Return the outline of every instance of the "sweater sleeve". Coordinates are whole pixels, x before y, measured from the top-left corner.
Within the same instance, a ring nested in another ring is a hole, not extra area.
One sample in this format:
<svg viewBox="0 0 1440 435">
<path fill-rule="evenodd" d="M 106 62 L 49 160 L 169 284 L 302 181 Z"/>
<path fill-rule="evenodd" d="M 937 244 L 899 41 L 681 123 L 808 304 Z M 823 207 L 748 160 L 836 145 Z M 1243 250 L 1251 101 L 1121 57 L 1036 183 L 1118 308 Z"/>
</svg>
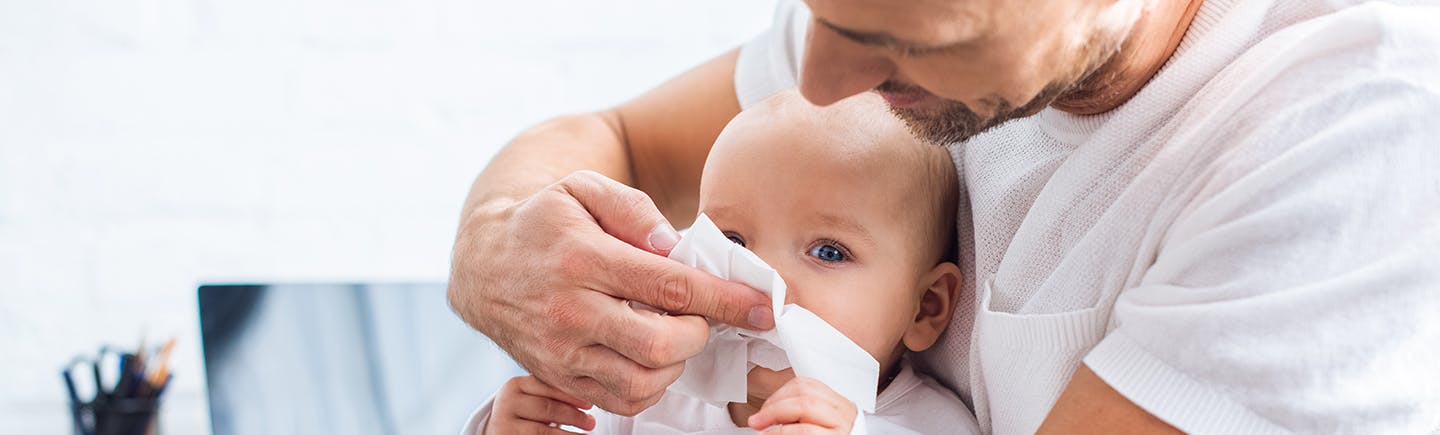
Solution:
<svg viewBox="0 0 1440 435">
<path fill-rule="evenodd" d="M 737 62 L 734 79 L 738 99 L 743 110 L 773 93 L 797 86 L 801 59 L 810 18 L 810 12 L 803 3 L 797 0 L 782 0 L 778 2 L 771 27 L 741 47 Z"/>
</svg>

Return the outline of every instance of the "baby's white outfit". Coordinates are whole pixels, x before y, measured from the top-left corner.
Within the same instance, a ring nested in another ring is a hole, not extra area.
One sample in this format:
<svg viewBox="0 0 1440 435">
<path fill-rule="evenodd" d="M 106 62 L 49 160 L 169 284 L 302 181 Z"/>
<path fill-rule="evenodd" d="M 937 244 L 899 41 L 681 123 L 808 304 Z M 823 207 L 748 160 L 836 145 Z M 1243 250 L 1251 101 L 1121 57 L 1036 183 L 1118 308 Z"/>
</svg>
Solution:
<svg viewBox="0 0 1440 435">
<path fill-rule="evenodd" d="M 902 360 L 902 369 L 889 386 L 878 395 L 875 413 L 866 415 L 866 424 L 871 434 L 944 434 L 967 435 L 980 433 L 977 422 L 957 396 L 928 376 L 914 371 L 907 360 Z M 734 426 L 727 410 L 683 394 L 666 393 L 657 404 L 633 417 L 626 417 L 600 411 L 594 413 L 597 423 L 594 434 L 754 434 L 754 430 Z M 479 434 L 478 430 L 472 432 L 467 428 L 466 434 Z"/>
<path fill-rule="evenodd" d="M 870 434 L 940 434 L 971 435 L 980 433 L 977 422 L 958 397 L 928 376 L 914 371 L 907 360 L 902 360 L 902 370 L 877 397 L 875 413 L 866 415 L 866 424 Z M 666 393 L 657 404 L 633 417 L 625 417 L 594 408 L 591 414 L 596 417 L 596 427 L 591 433 L 598 435 L 617 434 L 700 434 L 704 435 L 753 434 L 754 430 L 734 426 L 727 410 L 683 394 Z M 493 400 L 487 402 L 471 416 L 461 435 L 481 435 L 492 410 Z"/>
</svg>

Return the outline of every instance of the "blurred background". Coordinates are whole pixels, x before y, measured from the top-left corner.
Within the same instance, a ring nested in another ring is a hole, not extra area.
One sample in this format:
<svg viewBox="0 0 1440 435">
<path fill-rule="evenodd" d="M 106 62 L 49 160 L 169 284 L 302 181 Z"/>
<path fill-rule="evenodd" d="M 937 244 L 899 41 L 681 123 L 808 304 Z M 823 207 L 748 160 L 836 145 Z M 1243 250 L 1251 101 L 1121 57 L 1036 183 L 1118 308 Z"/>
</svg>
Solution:
<svg viewBox="0 0 1440 435">
<path fill-rule="evenodd" d="M 750 38 L 767 26 L 775 1 L 620 0 L 607 2 L 447 0 L 0 0 L 0 434 L 65 434 L 70 425 L 58 370 L 73 354 L 93 353 L 100 344 L 134 346 L 143 332 L 153 341 L 176 335 L 174 379 L 161 415 L 162 434 L 205 434 L 210 432 L 194 289 L 201 282 L 444 282 L 460 204 L 471 180 L 494 152 L 518 132 L 550 116 L 611 106 Z M 489 395 L 478 391 L 470 407 Z"/>
</svg>

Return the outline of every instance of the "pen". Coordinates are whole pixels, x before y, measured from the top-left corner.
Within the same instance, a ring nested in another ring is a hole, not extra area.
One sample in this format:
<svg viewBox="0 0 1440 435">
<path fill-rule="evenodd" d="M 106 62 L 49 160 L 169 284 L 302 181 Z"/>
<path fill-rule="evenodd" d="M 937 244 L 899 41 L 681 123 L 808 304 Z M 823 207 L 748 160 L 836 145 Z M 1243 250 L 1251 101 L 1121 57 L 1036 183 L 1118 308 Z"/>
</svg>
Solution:
<svg viewBox="0 0 1440 435">
<path fill-rule="evenodd" d="M 136 356 L 132 354 L 126 353 L 121 355 L 120 362 L 120 366 L 119 379 L 114 390 L 115 394 L 123 398 L 130 398 L 135 397 L 136 390 L 139 386 L 140 375 L 136 373 L 143 373 L 144 369 L 143 365 L 139 364 Z"/>
</svg>

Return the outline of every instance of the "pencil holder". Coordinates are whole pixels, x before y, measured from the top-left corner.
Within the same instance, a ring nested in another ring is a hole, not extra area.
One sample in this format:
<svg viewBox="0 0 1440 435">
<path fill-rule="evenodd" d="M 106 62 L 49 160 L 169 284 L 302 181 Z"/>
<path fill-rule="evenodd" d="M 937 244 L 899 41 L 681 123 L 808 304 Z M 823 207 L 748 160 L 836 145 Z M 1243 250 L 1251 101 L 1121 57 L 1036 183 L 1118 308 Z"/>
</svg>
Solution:
<svg viewBox="0 0 1440 435">
<path fill-rule="evenodd" d="M 143 346 L 135 353 L 118 353 L 104 346 L 94 358 L 82 355 L 76 357 L 60 371 L 69 401 L 70 416 L 75 435 L 153 435 L 158 433 L 156 420 L 164 391 L 173 378 L 166 362 L 173 344 L 173 339 L 156 356 L 148 357 Z M 103 376 L 103 367 L 117 362 L 116 376 Z M 93 394 L 82 394 L 77 385 L 93 385 Z M 159 362 L 147 370 L 146 360 Z"/>
<path fill-rule="evenodd" d="M 73 410 L 80 418 L 76 419 L 74 431 L 74 435 L 158 435 L 157 419 L 160 403 L 160 399 L 144 398 L 133 398 L 131 399 L 115 399 L 99 402 L 89 402 L 82 405 L 75 406 Z"/>
<path fill-rule="evenodd" d="M 160 399 L 142 398 L 113 400 L 105 406 L 95 410 L 96 435 L 157 435 L 157 419 L 160 403 Z"/>
</svg>

